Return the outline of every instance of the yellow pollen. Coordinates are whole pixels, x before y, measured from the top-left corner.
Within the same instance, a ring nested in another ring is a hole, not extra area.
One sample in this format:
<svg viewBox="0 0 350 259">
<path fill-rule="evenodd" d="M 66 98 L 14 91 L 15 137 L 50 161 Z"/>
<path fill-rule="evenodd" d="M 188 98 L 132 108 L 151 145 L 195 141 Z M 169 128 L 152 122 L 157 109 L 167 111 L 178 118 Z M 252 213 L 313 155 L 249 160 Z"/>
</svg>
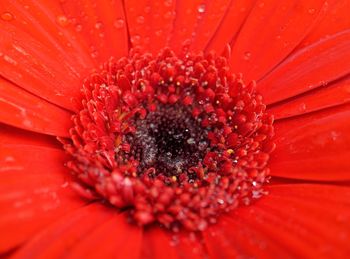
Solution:
<svg viewBox="0 0 350 259">
<path fill-rule="evenodd" d="M 232 154 L 234 153 L 234 150 L 232 149 L 227 149 L 227 153 L 231 155 Z"/>
</svg>

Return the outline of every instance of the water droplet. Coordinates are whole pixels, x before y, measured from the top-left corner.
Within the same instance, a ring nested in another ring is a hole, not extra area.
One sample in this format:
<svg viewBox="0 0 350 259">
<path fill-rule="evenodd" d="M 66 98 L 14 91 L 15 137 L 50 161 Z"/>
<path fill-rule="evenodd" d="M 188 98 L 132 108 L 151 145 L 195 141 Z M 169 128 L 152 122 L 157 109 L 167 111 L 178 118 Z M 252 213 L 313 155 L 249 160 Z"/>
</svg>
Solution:
<svg viewBox="0 0 350 259">
<path fill-rule="evenodd" d="M 317 11 L 313 8 L 310 8 L 308 11 L 309 14 L 313 14 Z"/>
<path fill-rule="evenodd" d="M 1 19 L 5 21 L 10 21 L 14 19 L 13 15 L 12 14 L 8 12 L 5 12 L 1 14 Z"/>
<path fill-rule="evenodd" d="M 217 202 L 222 205 L 224 204 L 224 200 L 220 199 L 218 199 Z"/>
<path fill-rule="evenodd" d="M 197 11 L 200 13 L 204 13 L 206 8 L 205 4 L 202 4 L 198 6 Z"/>
<path fill-rule="evenodd" d="M 264 4 L 266 3 L 263 2 L 259 3 L 258 7 L 259 6 L 261 8 L 262 8 L 266 5 Z"/>
<path fill-rule="evenodd" d="M 102 29 L 103 25 L 103 23 L 102 22 L 98 22 L 95 24 L 95 28 L 99 30 Z"/>
<path fill-rule="evenodd" d="M 250 60 L 251 56 L 251 53 L 248 51 L 247 50 L 244 54 L 244 60 Z"/>
<path fill-rule="evenodd" d="M 143 24 L 145 22 L 145 18 L 142 16 L 138 16 L 136 20 L 137 23 L 139 24 Z"/>
<path fill-rule="evenodd" d="M 131 42 L 135 44 L 139 43 L 141 38 L 139 35 L 135 35 L 131 37 Z"/>
<path fill-rule="evenodd" d="M 93 58 L 97 58 L 98 57 L 98 53 L 99 52 L 95 51 L 91 53 L 91 57 Z"/>
<path fill-rule="evenodd" d="M 165 6 L 170 7 L 172 6 L 173 2 L 173 0 L 165 0 L 164 3 Z"/>
<path fill-rule="evenodd" d="M 151 11 L 151 7 L 150 6 L 146 6 L 144 9 L 145 14 L 146 13 L 150 13 Z"/>
<path fill-rule="evenodd" d="M 163 34 L 163 31 L 161 30 L 157 30 L 156 32 L 155 30 L 155 35 L 159 37 Z"/>
<path fill-rule="evenodd" d="M 60 16 L 57 16 L 56 20 L 59 25 L 63 27 L 67 26 L 69 23 L 69 21 L 67 17 L 63 15 L 58 15 Z"/>
<path fill-rule="evenodd" d="M 306 105 L 307 104 L 304 103 L 300 104 L 299 109 L 299 111 L 303 112 L 306 111 Z"/>
<path fill-rule="evenodd" d="M 164 15 L 164 18 L 167 19 L 169 19 L 173 17 L 173 13 L 169 11 L 170 12 L 166 12 Z"/>
<path fill-rule="evenodd" d="M 6 55 L 3 55 L 3 59 L 7 62 L 15 66 L 17 65 L 17 61 Z"/>
<path fill-rule="evenodd" d="M 189 138 L 188 140 L 187 138 L 187 143 L 191 145 L 196 143 L 196 142 L 193 138 Z"/>
<path fill-rule="evenodd" d="M 113 25 L 118 29 L 122 29 L 123 28 L 125 23 L 123 19 L 119 19 L 115 21 Z"/>
<path fill-rule="evenodd" d="M 82 25 L 81 24 L 77 24 L 75 27 L 75 29 L 77 32 L 81 32 L 82 30 Z"/>
</svg>

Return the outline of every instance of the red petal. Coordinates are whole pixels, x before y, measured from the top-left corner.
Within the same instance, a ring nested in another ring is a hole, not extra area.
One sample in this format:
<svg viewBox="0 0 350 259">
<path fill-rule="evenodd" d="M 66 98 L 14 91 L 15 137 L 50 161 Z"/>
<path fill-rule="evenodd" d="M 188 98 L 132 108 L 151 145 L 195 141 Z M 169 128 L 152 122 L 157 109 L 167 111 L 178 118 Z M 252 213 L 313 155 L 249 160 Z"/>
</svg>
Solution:
<svg viewBox="0 0 350 259">
<path fill-rule="evenodd" d="M 6 80 L 0 77 L 0 122 L 32 131 L 59 136 L 68 136 L 68 130 L 71 126 L 71 114 L 68 112 L 48 102 L 29 93 Z"/>
<path fill-rule="evenodd" d="M 182 49 L 184 42 L 192 38 L 192 33 L 194 32 L 198 22 L 198 7 L 204 2 L 201 0 L 195 0 L 191 1 L 183 0 L 177 0 L 176 3 L 176 17 L 174 21 L 174 26 L 172 32 L 170 36 L 169 45 L 172 49 L 178 52 Z"/>
<path fill-rule="evenodd" d="M 226 45 L 230 43 L 237 35 L 242 26 L 254 5 L 256 1 L 254 0 L 236 0 L 231 2 L 218 28 L 213 37 L 210 41 L 206 48 L 208 51 L 213 50 L 218 53 L 222 53 Z"/>
<path fill-rule="evenodd" d="M 344 76 L 350 72 L 350 64 L 348 61 L 350 58 L 350 30 L 330 37 L 305 48 L 294 54 L 287 59 L 277 68 L 270 74 L 258 83 L 258 90 L 265 95 L 265 103 L 269 104 L 274 103 L 321 86 Z"/>
<path fill-rule="evenodd" d="M 271 258 L 272 255 L 278 258 L 288 258 L 290 255 L 281 244 L 277 243 L 273 238 L 266 234 L 261 232 L 260 229 L 252 224 L 246 222 L 237 215 L 235 214 L 230 217 L 226 215 L 219 219 L 219 223 L 212 226 L 206 231 L 203 234 L 205 242 L 210 258 L 267 258 Z"/>
<path fill-rule="evenodd" d="M 229 8 L 230 0 L 218 0 L 214 1 L 206 1 L 206 3 L 198 6 L 194 11 L 197 11 L 198 18 L 194 33 L 191 38 L 192 38 L 191 50 L 196 51 L 203 51 L 218 28 L 226 12 L 230 11 Z M 232 30 L 231 33 L 232 36 Z"/>
<path fill-rule="evenodd" d="M 158 226 L 154 226 L 150 229 L 145 231 L 144 236 L 143 245 L 143 249 L 141 258 L 146 259 L 153 259 L 151 258 L 163 259 L 198 258 L 206 258 L 206 254 L 199 238 L 193 233 L 180 233 L 180 234 L 168 232 L 167 230 L 156 227 Z"/>
<path fill-rule="evenodd" d="M 161 259 L 178 259 L 177 248 L 175 245 L 173 240 L 171 240 L 171 236 L 163 229 L 157 227 L 153 227 L 144 232 L 143 246 L 142 253 L 142 259 L 150 259 L 154 258 Z"/>
<path fill-rule="evenodd" d="M 323 38 L 341 31 L 346 30 L 350 28 L 350 22 L 349 15 L 350 5 L 350 1 L 346 0 L 333 0 L 328 2 L 328 6 L 326 14 L 322 19 L 319 24 L 314 27 L 310 33 L 302 42 L 297 48 L 301 48 L 311 44 Z"/>
<path fill-rule="evenodd" d="M 127 258 L 129 259 L 138 258 L 141 251 L 142 229 L 127 222 L 125 214 L 119 214 L 112 217 L 112 218 L 104 223 L 99 225 L 96 229 L 89 233 L 77 244 L 69 250 L 68 258 Z"/>
<path fill-rule="evenodd" d="M 20 248 L 13 258 L 60 258 L 69 254 L 69 250 L 73 247 L 88 234 L 113 216 L 113 210 L 109 209 L 105 206 L 98 203 L 91 204 L 71 212 L 33 236 L 30 241 Z M 113 230 L 118 232 L 118 229 Z"/>
<path fill-rule="evenodd" d="M 340 105 L 346 103 L 350 102 L 350 78 L 347 78 L 333 83 L 328 86 L 322 87 L 313 91 L 308 92 L 302 96 L 298 96 L 288 101 L 282 103 L 278 103 L 269 107 L 268 112 L 274 115 L 275 119 L 280 119 L 294 116 L 320 110 L 322 109 Z"/>
<path fill-rule="evenodd" d="M 290 0 L 286 1 L 262 0 L 256 3 L 241 31 L 237 38 L 233 43 L 232 48 L 231 67 L 234 72 L 242 72 L 248 82 L 253 79 L 258 80 L 280 62 L 300 43 L 320 17 L 325 0 L 314 0 L 302 1 Z"/>
<path fill-rule="evenodd" d="M 61 5 L 64 13 L 70 18 L 75 28 L 83 38 L 88 45 L 90 49 L 91 56 L 99 62 L 97 63 L 102 63 L 108 60 L 112 56 L 119 58 L 128 54 L 128 47 L 127 26 L 125 20 L 125 15 L 123 9 L 123 1 L 100 0 L 98 3 L 94 0 L 80 0 L 78 1 L 61 1 Z"/>
<path fill-rule="evenodd" d="M 290 178 L 318 180 L 350 180 L 350 174 L 349 170 L 350 166 L 350 152 L 349 148 L 350 144 L 350 125 L 349 121 L 350 115 L 350 104 L 341 106 L 285 120 L 280 120 L 275 123 L 276 137 L 276 149 L 271 156 L 270 167 L 272 175 Z"/>
<path fill-rule="evenodd" d="M 162 48 L 163 48 L 168 44 L 174 21 L 175 15 L 175 1 L 170 0 L 164 1 L 131 0 L 125 0 L 125 6 L 126 14 L 130 36 L 131 43 L 133 47 L 140 47 L 155 54 Z"/>
<path fill-rule="evenodd" d="M 0 150 L 0 231 L 2 235 L 0 243 L 0 252 L 6 251 L 16 246 L 29 238 L 35 233 L 42 228 L 66 213 L 78 207 L 83 205 L 83 201 L 74 193 L 68 187 L 69 175 L 63 165 L 65 156 L 63 151 L 49 148 L 19 145 L 2 145 Z M 21 231 L 13 231 L 18 228 Z"/>
<path fill-rule="evenodd" d="M 0 19 L 0 31 L 1 37 L 0 44 L 1 54 L 0 63 L 1 69 L 0 74 L 9 80 L 31 92 L 39 96 L 68 109 L 75 109 L 70 98 L 79 96 L 79 90 L 81 82 L 81 77 L 86 75 L 94 65 L 84 44 L 83 45 L 73 27 L 68 24 L 67 18 L 63 19 L 66 23 L 62 23 L 63 14 L 56 2 L 50 1 L 23 1 L 20 2 L 5 0 L 1 1 L 2 11 L 6 11 L 9 17 L 6 19 Z"/>
<path fill-rule="evenodd" d="M 6 145 L 10 144 L 14 145 L 18 144 L 23 145 L 29 145 L 49 147 L 61 149 L 62 145 L 58 142 L 56 138 L 51 136 L 40 134 L 24 130 L 16 128 L 3 124 L 0 123 L 0 145 L 4 144 Z"/>
<path fill-rule="evenodd" d="M 217 225 L 212 226 L 205 234 L 210 255 L 219 258 L 226 258 L 222 254 L 236 251 L 240 256 L 247 257 L 270 258 L 328 258 L 332 257 L 339 258 L 345 258 L 349 254 L 348 237 L 350 233 L 348 222 L 350 218 L 350 188 L 327 185 L 305 184 L 294 184 L 292 185 L 277 185 L 269 187 L 269 195 L 250 206 L 238 209 L 229 216 L 224 216 Z M 217 247 L 212 246 L 214 240 Z"/>
</svg>

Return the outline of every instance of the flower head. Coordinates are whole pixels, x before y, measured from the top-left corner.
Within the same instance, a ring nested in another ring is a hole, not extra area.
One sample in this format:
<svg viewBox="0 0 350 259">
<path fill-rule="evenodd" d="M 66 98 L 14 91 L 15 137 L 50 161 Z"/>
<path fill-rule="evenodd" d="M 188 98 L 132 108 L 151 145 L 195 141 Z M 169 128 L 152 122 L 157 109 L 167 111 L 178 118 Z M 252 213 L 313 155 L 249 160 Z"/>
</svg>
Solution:
<svg viewBox="0 0 350 259">
<path fill-rule="evenodd" d="M 30 257 L 157 258 L 197 257 L 201 258 L 270 257 L 346 257 L 349 253 L 349 161 L 350 131 L 349 94 L 350 22 L 348 18 L 349 1 L 310 0 L 306 1 L 195 1 L 79 1 L 4 1 L 0 5 L 0 220 L 0 253 L 20 258 Z"/>
</svg>

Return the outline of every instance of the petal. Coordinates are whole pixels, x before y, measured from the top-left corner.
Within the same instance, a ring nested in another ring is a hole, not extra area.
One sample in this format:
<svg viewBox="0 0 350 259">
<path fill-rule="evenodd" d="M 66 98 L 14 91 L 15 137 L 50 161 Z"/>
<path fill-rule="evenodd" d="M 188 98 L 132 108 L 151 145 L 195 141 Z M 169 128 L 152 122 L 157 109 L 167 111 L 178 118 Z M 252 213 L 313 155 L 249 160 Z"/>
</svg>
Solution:
<svg viewBox="0 0 350 259">
<path fill-rule="evenodd" d="M 66 258 L 127 258 L 134 259 L 138 258 L 141 251 L 142 229 L 127 222 L 125 214 L 118 214 L 98 226 L 84 237 L 81 241 L 71 248 Z"/>
<path fill-rule="evenodd" d="M 68 136 L 68 129 L 71 128 L 71 113 L 56 106 L 38 97 L 31 94 L 8 81 L 0 77 L 0 122 L 8 124 L 28 130 L 57 136 Z"/>
<path fill-rule="evenodd" d="M 192 51 L 203 51 L 216 31 L 220 24 L 225 14 L 225 13 L 229 11 L 229 4 L 233 1 L 227 0 L 218 0 L 214 1 L 208 1 L 204 4 L 197 6 L 197 14 L 198 18 L 197 23 L 195 30 L 192 35 L 191 46 Z"/>
<path fill-rule="evenodd" d="M 350 180 L 350 159 L 350 152 L 349 148 L 350 144 L 350 125 L 349 121 L 350 115 L 350 105 L 343 105 L 341 106 L 284 120 L 280 120 L 275 123 L 276 137 L 275 141 L 276 145 L 276 150 L 272 153 L 270 163 L 271 175 L 297 179 L 324 180 Z"/>
<path fill-rule="evenodd" d="M 350 233 L 350 229 L 347 223 L 350 218 L 350 187 L 310 184 L 270 185 L 268 196 L 256 202 L 252 206 L 239 208 L 228 216 L 224 216 L 217 225 L 212 226 L 205 234 L 206 244 L 210 246 L 209 255 L 215 258 L 225 258 L 225 255 L 236 253 L 244 257 L 273 258 L 345 258 L 350 251 L 348 245 L 348 237 Z M 213 239 L 217 247 L 212 246 Z"/>
<path fill-rule="evenodd" d="M 65 154 L 61 151 L 56 149 L 41 147 L 18 145 L 2 145 L 0 150 L 0 230 L 2 234 L 0 245 L 0 252 L 4 252 L 18 245 L 29 238 L 38 231 L 61 216 L 70 211 L 83 205 L 84 203 L 68 186 L 69 174 L 64 167 Z M 14 231 L 14 229 L 20 229 L 20 231 Z"/>
<path fill-rule="evenodd" d="M 268 112 L 274 115 L 275 119 L 281 119 L 316 111 L 350 102 L 350 78 L 345 78 L 335 82 L 327 86 L 318 88 L 314 91 L 310 91 L 301 96 L 297 96 L 291 99 L 284 102 L 278 103 L 268 108 Z"/>
<path fill-rule="evenodd" d="M 286 57 L 302 40 L 312 28 L 312 27 L 322 16 L 324 12 L 323 8 L 325 0 L 312 0 L 304 1 L 290 0 L 286 1 L 262 0 L 256 3 L 239 34 L 236 40 L 232 44 L 231 69 L 235 72 L 242 72 L 248 82 L 253 79 L 258 80 Z"/>
<path fill-rule="evenodd" d="M 350 64 L 348 61 L 350 58 L 350 30 L 348 30 L 325 39 L 307 47 L 294 54 L 287 59 L 270 74 L 258 83 L 258 90 L 265 95 L 265 103 L 269 104 L 274 103 L 321 86 L 338 79 L 346 75 L 350 72 Z"/>
<path fill-rule="evenodd" d="M 169 45 L 173 50 L 179 53 L 182 49 L 184 42 L 192 38 L 192 33 L 194 32 L 198 22 L 198 9 L 201 4 L 203 4 L 203 0 L 195 0 L 191 1 L 183 0 L 177 0 L 176 3 L 176 17 L 174 23 L 173 29 L 170 36 Z"/>
<path fill-rule="evenodd" d="M 61 1 L 61 6 L 65 14 L 72 22 L 72 24 L 89 46 L 91 57 L 101 63 L 105 62 L 112 56 L 119 58 L 127 55 L 128 51 L 128 44 L 127 29 L 125 21 L 125 16 L 123 8 L 123 1 L 100 0 L 97 5 L 96 0 L 80 0 L 78 1 Z"/>
<path fill-rule="evenodd" d="M 315 42 L 323 38 L 337 33 L 350 28 L 349 9 L 350 11 L 350 1 L 346 0 L 333 0 L 328 2 L 328 6 L 327 11 L 325 15 L 322 19 L 319 24 L 316 25 L 298 47 L 298 48 L 302 48 Z"/>
<path fill-rule="evenodd" d="M 163 259 L 178 259 L 177 248 L 174 244 L 174 241 L 172 240 L 170 235 L 165 230 L 158 227 L 154 226 L 144 232 L 143 246 L 142 253 L 142 258 L 147 259 L 147 258 L 152 259 L 152 258 Z"/>
<path fill-rule="evenodd" d="M 61 149 L 62 147 L 61 143 L 59 143 L 55 137 L 50 136 L 36 133 L 16 128 L 3 124 L 0 123 L 0 145 L 4 145 L 2 144 L 9 145 L 9 144 L 16 145 L 24 145 L 41 146 Z"/>
<path fill-rule="evenodd" d="M 13 258 L 61 258 L 67 255 L 72 247 L 92 231 L 109 219 L 113 216 L 113 210 L 105 206 L 98 203 L 94 203 L 75 210 L 61 218 L 32 237 L 30 241 L 23 246 L 14 254 Z"/>
<path fill-rule="evenodd" d="M 242 26 L 253 7 L 256 1 L 254 0 L 234 0 L 236 1 L 231 1 L 221 22 L 216 31 L 214 35 L 206 47 L 207 51 L 213 50 L 218 53 L 222 53 L 225 47 L 228 43 L 232 42 L 239 32 Z"/>
<path fill-rule="evenodd" d="M 1 34 L 0 47 L 1 51 L 0 56 L 1 75 L 19 86 L 36 95 L 68 109 L 74 109 L 71 98 L 78 96 L 81 82 L 81 78 L 86 76 L 94 66 L 86 45 L 80 40 L 79 36 L 62 12 L 57 2 L 51 1 L 26 1 L 17 2 L 15 1 L 3 0 L 0 5 L 1 13 L 7 15 L 7 19 L 0 19 L 0 36 Z"/>
<path fill-rule="evenodd" d="M 141 258 L 146 259 L 156 258 L 159 259 L 169 259 L 192 258 L 206 258 L 206 253 L 202 243 L 201 244 L 200 236 L 197 236 L 193 233 L 175 233 L 162 229 L 157 226 L 152 226 L 151 228 L 146 230 L 144 234 L 143 247 Z"/>
<path fill-rule="evenodd" d="M 175 1 L 170 0 L 164 1 L 130 0 L 125 1 L 125 8 L 131 43 L 133 47 L 139 47 L 154 54 L 156 54 L 160 49 L 165 47 L 168 43 L 173 26 L 175 15 Z"/>
</svg>

